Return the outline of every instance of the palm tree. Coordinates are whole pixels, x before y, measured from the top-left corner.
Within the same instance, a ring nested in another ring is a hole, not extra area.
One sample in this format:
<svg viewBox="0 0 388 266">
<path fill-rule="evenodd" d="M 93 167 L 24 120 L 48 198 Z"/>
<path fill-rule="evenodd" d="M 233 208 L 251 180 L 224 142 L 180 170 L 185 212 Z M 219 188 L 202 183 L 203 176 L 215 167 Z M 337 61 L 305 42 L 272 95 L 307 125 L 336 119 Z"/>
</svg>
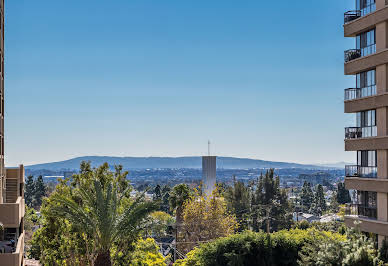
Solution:
<svg viewBox="0 0 388 266">
<path fill-rule="evenodd" d="M 144 194 L 142 194 L 134 200 L 123 210 L 123 206 L 127 193 L 127 189 L 123 191 L 117 184 L 105 183 L 93 178 L 91 186 L 87 186 L 86 183 L 80 183 L 77 190 L 75 190 L 76 197 L 70 197 L 59 194 L 53 195 L 53 200 L 56 204 L 53 210 L 55 214 L 65 218 L 82 232 L 86 235 L 87 239 L 94 243 L 90 252 L 94 266 L 108 266 L 112 265 L 110 252 L 113 244 L 118 244 L 118 247 L 128 246 L 136 240 L 140 232 L 146 224 L 146 219 L 149 214 L 157 209 L 156 203 L 144 200 Z"/>
<path fill-rule="evenodd" d="M 186 201 L 191 198 L 191 193 L 190 189 L 187 184 L 179 184 L 175 186 L 174 186 L 171 192 L 170 193 L 169 201 L 170 207 L 171 209 L 176 211 L 176 224 L 179 225 L 182 223 L 183 219 L 182 215 L 183 211 L 183 206 Z"/>
</svg>

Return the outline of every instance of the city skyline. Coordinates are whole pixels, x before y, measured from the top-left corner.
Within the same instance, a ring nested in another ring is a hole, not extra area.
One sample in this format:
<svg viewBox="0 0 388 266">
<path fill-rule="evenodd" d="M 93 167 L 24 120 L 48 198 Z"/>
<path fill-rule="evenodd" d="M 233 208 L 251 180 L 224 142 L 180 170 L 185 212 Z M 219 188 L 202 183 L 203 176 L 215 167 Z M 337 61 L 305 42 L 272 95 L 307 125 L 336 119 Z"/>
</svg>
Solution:
<svg viewBox="0 0 388 266">
<path fill-rule="evenodd" d="M 86 155 L 127 156 L 198 156 L 206 154 L 208 138 L 212 141 L 212 154 L 217 155 L 311 164 L 316 163 L 355 162 L 355 154 L 344 152 L 344 127 L 353 125 L 354 116 L 343 114 L 343 89 L 354 86 L 354 78 L 343 76 L 343 50 L 355 48 L 355 41 L 344 39 L 341 27 L 344 12 L 354 5 L 353 1 L 310 1 L 263 3 L 249 0 L 238 6 L 229 1 L 221 1 L 186 3 L 175 1 L 164 3 L 137 1 L 116 1 L 107 5 L 102 1 L 71 1 L 60 3 L 45 0 L 33 3 L 29 1 L 13 1 L 6 4 L 5 72 L 6 78 L 5 149 L 7 165 L 30 164 L 58 161 Z"/>
</svg>

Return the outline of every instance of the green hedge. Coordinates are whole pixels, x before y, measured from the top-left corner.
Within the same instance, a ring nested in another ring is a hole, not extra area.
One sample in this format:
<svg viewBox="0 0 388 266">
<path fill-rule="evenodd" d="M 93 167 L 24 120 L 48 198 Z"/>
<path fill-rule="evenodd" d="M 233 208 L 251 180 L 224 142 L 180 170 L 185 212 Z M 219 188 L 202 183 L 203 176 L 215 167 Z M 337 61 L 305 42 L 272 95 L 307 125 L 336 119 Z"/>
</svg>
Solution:
<svg viewBox="0 0 388 266">
<path fill-rule="evenodd" d="M 210 265 L 214 266 L 237 265 L 292 265 L 298 265 L 299 253 L 304 245 L 320 239 L 328 237 L 334 240 L 345 241 L 345 236 L 336 233 L 326 232 L 321 232 L 315 229 L 301 230 L 299 229 L 289 230 L 283 230 L 269 235 L 262 232 L 256 233 L 248 231 L 240 234 L 236 234 L 229 237 L 218 239 L 213 242 L 204 244 L 200 247 L 188 253 L 186 259 L 177 261 L 174 265 L 185 266 L 205 266 Z"/>
</svg>

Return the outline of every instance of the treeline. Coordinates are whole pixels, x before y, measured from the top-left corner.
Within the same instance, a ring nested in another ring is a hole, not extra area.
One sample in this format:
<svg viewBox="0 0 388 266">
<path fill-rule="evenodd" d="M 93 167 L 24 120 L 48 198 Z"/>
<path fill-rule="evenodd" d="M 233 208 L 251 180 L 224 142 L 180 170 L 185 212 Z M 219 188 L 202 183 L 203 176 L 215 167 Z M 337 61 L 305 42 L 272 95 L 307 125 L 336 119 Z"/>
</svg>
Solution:
<svg viewBox="0 0 388 266">
<path fill-rule="evenodd" d="M 328 211 L 334 212 L 338 211 L 338 207 L 342 204 L 349 203 L 351 199 L 349 192 L 345 187 L 344 183 L 339 182 L 337 185 L 337 189 L 333 191 L 332 190 L 333 194 L 329 203 L 327 204 L 323 190 L 323 186 L 320 184 L 313 189 L 309 182 L 305 181 L 301 190 L 300 195 L 296 198 L 295 203 L 295 210 L 310 213 L 319 216 Z"/>
<path fill-rule="evenodd" d="M 263 230 L 266 231 L 276 231 L 290 227 L 292 223 L 292 205 L 288 200 L 287 191 L 280 188 L 280 180 L 279 176 L 274 176 L 274 170 L 272 169 L 259 177 L 258 180 L 252 181 L 247 185 L 239 181 L 235 181 L 233 186 L 221 188 L 220 193 L 225 199 L 228 211 L 235 215 L 240 225 L 239 232 L 247 229 L 255 231 Z"/>
<path fill-rule="evenodd" d="M 25 202 L 27 206 L 32 208 L 39 209 L 42 204 L 43 197 L 47 196 L 46 195 L 47 189 L 45 184 L 41 175 L 39 177 L 35 179 L 32 175 L 29 175 L 26 182 L 25 187 Z"/>
<path fill-rule="evenodd" d="M 379 256 L 371 241 L 359 236 L 357 232 L 348 231 L 338 223 L 328 225 L 315 224 L 312 229 L 309 223 L 293 223 L 292 212 L 303 206 L 323 212 L 327 209 L 322 186 L 312 187 L 306 182 L 296 202 L 288 200 L 288 191 L 280 187 L 280 180 L 271 169 L 247 184 L 237 181 L 231 186 L 219 184 L 211 196 L 204 196 L 200 187 L 190 187 L 186 184 L 179 184 L 173 187 L 156 185 L 153 189 L 135 193 L 127 177 L 128 173 L 119 165 L 112 172 L 107 164 L 93 169 L 89 163 L 83 162 L 80 168 L 80 172 L 71 178 L 60 181 L 52 193 L 47 193 L 47 197 L 42 197 L 42 178 L 33 179 L 29 177 L 27 182 L 31 192 L 28 203 L 32 206 L 41 206 L 40 228 L 35 232 L 29 245 L 28 256 L 39 259 L 42 265 L 164 265 L 174 263 L 176 258 L 187 258 L 176 262 L 176 265 L 295 265 L 299 264 L 314 265 L 332 265 L 327 263 L 330 258 L 338 259 L 340 265 L 349 265 L 346 261 L 360 265 L 378 260 Z M 340 184 L 335 197 L 337 201 L 346 201 L 349 194 Z M 165 245 L 167 240 L 176 240 L 170 242 L 168 253 L 162 255 L 157 247 Z M 146 191 L 152 192 L 152 198 L 146 198 Z M 332 249 L 327 248 L 328 243 L 333 243 Z M 349 258 L 354 253 L 359 254 L 354 258 Z M 326 254 L 321 254 L 318 250 L 324 250 Z M 340 254 L 334 254 L 336 250 L 340 250 Z M 323 264 L 313 264 L 321 260 Z"/>
<path fill-rule="evenodd" d="M 300 191 L 294 191 L 294 189 L 284 189 L 280 188 L 279 176 L 274 176 L 274 170 L 268 170 L 265 175 L 261 174 L 257 180 L 253 180 L 246 184 L 240 181 L 235 181 L 233 186 L 220 185 L 220 192 L 225 199 L 227 203 L 228 210 L 235 214 L 240 224 L 239 230 L 242 231 L 247 229 L 255 231 L 262 230 L 276 231 L 289 228 L 292 224 L 292 212 L 304 212 L 313 214 L 319 217 L 323 214 L 330 212 L 335 213 L 339 210 L 339 205 L 350 202 L 350 196 L 343 183 L 338 183 L 337 189 L 334 190 L 329 205 L 326 201 L 323 185 L 319 184 L 312 188 L 310 183 L 306 181 Z M 288 199 L 288 194 L 297 195 L 291 200 Z"/>
</svg>

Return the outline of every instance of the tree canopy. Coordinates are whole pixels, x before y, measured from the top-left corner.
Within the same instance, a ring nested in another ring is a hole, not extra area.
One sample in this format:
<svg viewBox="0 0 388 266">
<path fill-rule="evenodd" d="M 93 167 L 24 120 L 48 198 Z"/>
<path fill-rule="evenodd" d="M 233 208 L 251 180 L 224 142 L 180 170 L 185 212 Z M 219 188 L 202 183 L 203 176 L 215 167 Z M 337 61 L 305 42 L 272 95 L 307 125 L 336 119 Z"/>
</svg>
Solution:
<svg viewBox="0 0 388 266">
<path fill-rule="evenodd" d="M 45 265 L 111 265 L 111 258 L 118 258 L 118 254 L 127 252 L 134 249 L 135 244 L 146 225 L 148 215 L 159 208 L 156 204 L 150 201 L 145 201 L 143 193 L 133 199 L 129 197 L 131 188 L 127 179 L 127 172 L 123 172 L 121 166 L 116 166 L 114 172 L 110 171 L 108 164 L 104 164 L 98 168 L 92 169 L 90 163 L 82 162 L 79 175 L 74 175 L 72 180 L 62 180 L 56 189 L 44 203 L 42 207 L 43 225 L 34 236 L 31 256 L 38 258 Z"/>
<path fill-rule="evenodd" d="M 341 182 L 337 184 L 337 201 L 339 204 L 343 204 L 351 202 L 351 199 L 349 191 L 345 188 L 345 184 L 342 182 Z"/>
<path fill-rule="evenodd" d="M 255 232 L 247 231 L 224 238 L 218 239 L 212 242 L 203 244 L 187 254 L 187 258 L 182 260 L 178 260 L 175 265 L 182 266 L 209 266 L 238 265 L 266 266 L 281 265 L 291 266 L 295 265 L 339 265 L 343 266 L 358 265 L 382 265 L 377 256 L 377 252 L 372 243 L 359 233 L 350 230 L 344 235 L 337 233 L 324 231 L 320 231 L 314 228 L 310 228 L 305 230 L 296 229 L 290 230 L 283 230 L 269 234 L 262 232 Z"/>
<path fill-rule="evenodd" d="M 223 198 L 218 198 L 214 192 L 213 195 L 206 198 L 198 194 L 196 196 L 185 202 L 183 210 L 183 217 L 184 221 L 179 231 L 181 235 L 178 240 L 185 243 L 180 246 L 181 251 L 186 253 L 198 244 L 233 234 L 237 228 L 238 224 L 234 215 L 229 214 L 226 209 L 226 204 Z"/>
<path fill-rule="evenodd" d="M 47 189 L 42 176 L 40 176 L 34 180 L 34 178 L 32 175 L 28 175 L 25 187 L 25 201 L 27 206 L 39 209 L 42 204 L 43 197 L 47 196 L 46 195 L 46 191 Z"/>
</svg>

